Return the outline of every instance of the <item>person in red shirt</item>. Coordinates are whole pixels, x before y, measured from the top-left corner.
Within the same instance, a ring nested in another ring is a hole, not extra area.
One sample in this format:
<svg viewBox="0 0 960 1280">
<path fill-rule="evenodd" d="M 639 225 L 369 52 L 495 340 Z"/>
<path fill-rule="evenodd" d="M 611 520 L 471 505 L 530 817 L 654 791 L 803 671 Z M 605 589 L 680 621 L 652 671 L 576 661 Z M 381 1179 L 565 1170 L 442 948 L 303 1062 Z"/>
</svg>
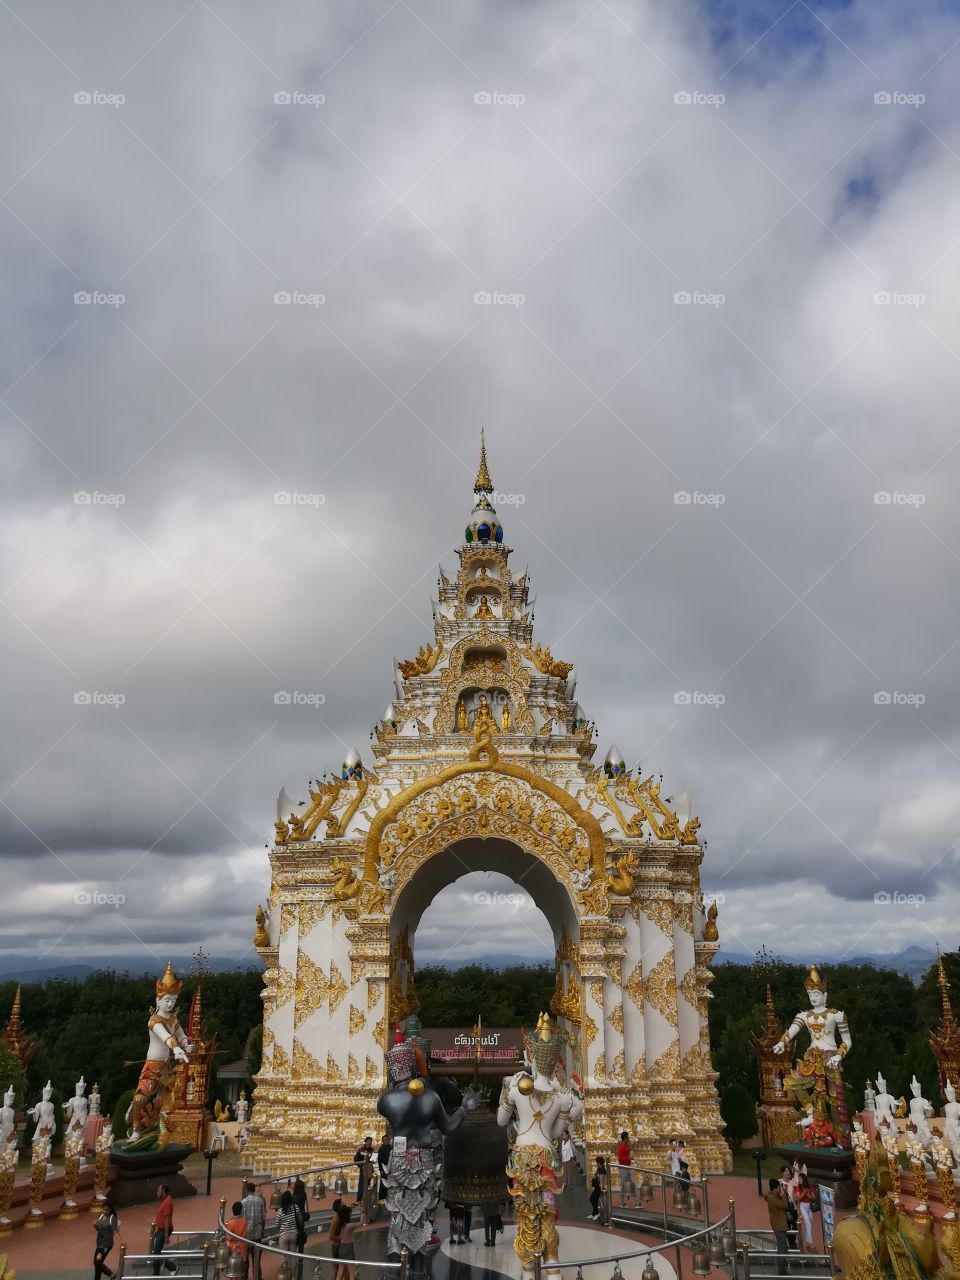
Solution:
<svg viewBox="0 0 960 1280">
<path fill-rule="evenodd" d="M 173 1200 L 168 1184 L 163 1183 L 158 1186 L 157 1195 L 160 1202 L 155 1217 L 150 1252 L 157 1255 L 161 1254 L 173 1231 Z M 164 1260 L 163 1265 L 168 1272 L 174 1273 L 178 1270 L 176 1264 Z M 153 1264 L 153 1276 L 159 1276 L 161 1264 L 159 1260 Z"/>
<path fill-rule="evenodd" d="M 633 1178 L 631 1150 L 628 1131 L 622 1131 L 616 1147 L 616 1154 L 619 1176 L 620 1204 L 624 1208 L 626 1194 L 635 1195 L 635 1186 Z"/>
<path fill-rule="evenodd" d="M 238 1201 L 232 1205 L 233 1217 L 225 1223 L 226 1228 L 236 1236 L 247 1237 L 247 1221 L 245 1216 L 242 1202 Z M 239 1241 L 228 1238 L 228 1247 L 231 1253 L 238 1253 L 244 1265 L 244 1276 L 247 1272 L 248 1245 Z"/>
</svg>

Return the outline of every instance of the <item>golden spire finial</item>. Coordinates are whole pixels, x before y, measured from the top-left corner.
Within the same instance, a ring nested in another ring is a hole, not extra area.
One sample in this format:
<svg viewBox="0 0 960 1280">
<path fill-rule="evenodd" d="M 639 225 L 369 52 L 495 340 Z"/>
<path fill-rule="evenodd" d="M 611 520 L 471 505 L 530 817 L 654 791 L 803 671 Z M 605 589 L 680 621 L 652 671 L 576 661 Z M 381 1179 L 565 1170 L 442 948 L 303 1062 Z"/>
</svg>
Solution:
<svg viewBox="0 0 960 1280">
<path fill-rule="evenodd" d="M 485 437 L 483 427 L 481 433 L 481 443 L 480 462 L 474 486 L 474 493 L 492 493 L 494 489 L 489 473 L 485 450 Z"/>
</svg>

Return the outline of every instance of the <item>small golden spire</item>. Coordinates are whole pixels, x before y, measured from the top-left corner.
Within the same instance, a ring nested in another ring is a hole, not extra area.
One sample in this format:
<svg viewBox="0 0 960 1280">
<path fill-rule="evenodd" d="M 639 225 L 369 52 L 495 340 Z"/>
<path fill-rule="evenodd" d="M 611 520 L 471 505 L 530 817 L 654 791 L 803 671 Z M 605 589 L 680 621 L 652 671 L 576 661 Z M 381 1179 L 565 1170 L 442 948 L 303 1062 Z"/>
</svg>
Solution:
<svg viewBox="0 0 960 1280">
<path fill-rule="evenodd" d="M 480 462 L 474 486 L 474 493 L 492 493 L 494 489 L 489 473 L 486 456 L 484 430 L 481 428 L 481 445 Z"/>
</svg>

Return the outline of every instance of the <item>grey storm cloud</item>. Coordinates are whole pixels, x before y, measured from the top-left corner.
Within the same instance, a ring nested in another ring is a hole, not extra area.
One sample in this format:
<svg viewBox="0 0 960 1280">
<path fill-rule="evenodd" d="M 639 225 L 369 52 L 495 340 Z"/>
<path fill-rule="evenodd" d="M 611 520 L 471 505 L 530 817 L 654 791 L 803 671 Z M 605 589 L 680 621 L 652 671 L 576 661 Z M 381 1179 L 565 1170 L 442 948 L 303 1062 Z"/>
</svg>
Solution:
<svg viewBox="0 0 960 1280">
<path fill-rule="evenodd" d="M 538 638 L 578 666 L 578 696 L 598 726 L 600 755 L 614 741 L 671 793 L 690 785 L 707 842 L 704 885 L 720 896 L 723 945 L 837 953 L 956 941 L 960 529 L 956 511 L 960 126 L 955 107 L 958 18 L 922 5 L 904 22 L 866 2 L 818 16 L 784 0 L 711 25 L 711 9 L 643 3 L 464 5 L 384 1 L 338 9 L 184 3 L 172 9 L 138 2 L 4 9 L 2 98 L 17 126 L 3 135 L 0 548 L 6 726 L 0 757 L 0 842 L 13 878 L 1 946 L 50 958 L 199 945 L 225 956 L 247 952 L 256 902 L 266 897 L 273 800 L 363 749 L 392 689 L 391 664 L 430 638 L 430 590 L 461 536 L 483 424 L 507 540 L 532 576 Z M 423 954 L 490 954 L 459 922 L 470 884 L 447 888 L 421 924 Z M 540 956 L 546 927 L 531 903 L 494 933 L 505 951 Z M 96 911 L 82 897 L 95 885 L 124 903 Z M 314 703 L 278 703 L 281 691 L 312 694 Z"/>
</svg>

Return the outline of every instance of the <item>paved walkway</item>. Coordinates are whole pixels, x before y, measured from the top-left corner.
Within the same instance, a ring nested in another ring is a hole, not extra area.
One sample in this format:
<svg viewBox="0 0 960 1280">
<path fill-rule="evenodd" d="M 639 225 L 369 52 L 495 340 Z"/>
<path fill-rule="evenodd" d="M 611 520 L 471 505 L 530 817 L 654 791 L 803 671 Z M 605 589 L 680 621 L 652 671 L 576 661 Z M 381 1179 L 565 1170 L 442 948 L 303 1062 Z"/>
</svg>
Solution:
<svg viewBox="0 0 960 1280">
<path fill-rule="evenodd" d="M 95 1213 L 83 1213 L 75 1221 L 50 1221 L 37 1231 L 19 1229 L 0 1243 L 0 1253 L 6 1250 L 18 1276 L 39 1280 L 75 1280 L 92 1275 Z M 570 1260 L 615 1254 L 620 1239 L 636 1247 L 660 1241 L 617 1224 L 613 1230 L 587 1221 L 589 1206 L 586 1188 L 581 1181 L 562 1194 L 559 1205 L 565 1257 Z M 443 1244 L 435 1261 L 434 1280 L 482 1280 L 481 1273 L 519 1275 L 519 1268 L 506 1230 L 495 1249 L 484 1249 L 482 1218 L 474 1218 L 473 1245 L 450 1246 L 447 1216 L 442 1209 L 436 1225 Z M 758 1197 L 755 1179 L 729 1176 L 713 1178 L 709 1184 L 709 1215 L 714 1221 L 726 1214 L 728 1198 L 735 1198 L 738 1230 L 769 1227 L 765 1202 Z M 177 1231 L 208 1231 L 215 1228 L 221 1196 L 227 1201 L 227 1210 L 240 1195 L 240 1177 L 214 1178 L 211 1197 L 202 1194 L 176 1200 L 174 1224 Z M 146 1253 L 154 1207 L 149 1205 L 123 1211 L 120 1238 L 132 1253 Z M 379 1222 L 357 1233 L 357 1253 L 360 1258 L 383 1259 L 386 1222 Z M 663 1280 L 674 1280 L 676 1256 L 671 1250 L 666 1255 Z M 313 1236 L 307 1250 L 321 1257 L 328 1253 L 329 1245 Z M 311 1210 L 329 1208 L 333 1195 L 331 1191 L 322 1202 L 310 1201 Z M 681 1280 L 689 1278 L 690 1254 L 683 1251 Z M 264 1267 L 265 1280 L 271 1280 L 278 1264 L 271 1259 Z M 698 1225 L 692 1217 L 669 1209 L 671 1219 L 686 1217 L 692 1230 Z M 630 1269 L 623 1267 L 626 1280 L 637 1280 Z M 659 1212 L 661 1202 L 656 1198 L 648 1208 Z M 614 1191 L 614 1215 L 618 1214 L 619 1196 Z M 109 1261 L 115 1265 L 118 1249 Z M 593 1276 L 601 1280 L 601 1268 Z"/>
</svg>

